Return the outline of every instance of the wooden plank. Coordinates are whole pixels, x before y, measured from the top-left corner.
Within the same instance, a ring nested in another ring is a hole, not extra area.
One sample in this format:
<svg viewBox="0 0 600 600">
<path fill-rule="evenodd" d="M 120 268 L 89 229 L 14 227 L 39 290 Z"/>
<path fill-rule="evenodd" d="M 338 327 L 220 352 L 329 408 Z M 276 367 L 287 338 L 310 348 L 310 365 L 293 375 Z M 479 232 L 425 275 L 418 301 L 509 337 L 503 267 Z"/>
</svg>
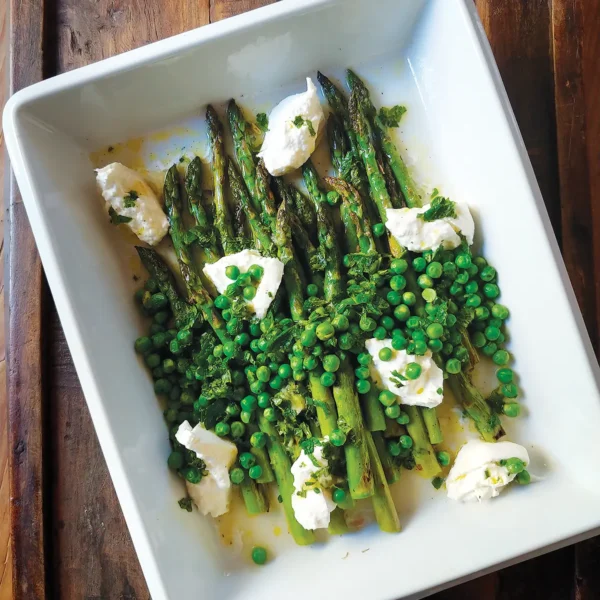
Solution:
<svg viewBox="0 0 600 600">
<path fill-rule="evenodd" d="M 582 8 L 583 0 L 553 0 L 552 5 L 552 20 L 557 148 L 560 185 L 562 228 L 562 254 L 593 344 L 598 350 L 598 331 L 596 315 L 596 285 L 594 279 L 594 255 L 592 251 L 594 234 L 587 155 L 585 105 L 582 70 L 583 20 Z"/>
<path fill-rule="evenodd" d="M 210 20 L 213 22 L 249 11 L 272 3 L 277 0 L 210 0 Z"/>
<path fill-rule="evenodd" d="M 11 179 L 9 197 L 9 267 L 8 280 L 9 298 L 8 313 L 9 317 L 7 381 L 8 388 L 11 525 L 13 532 L 28 533 L 17 538 L 13 533 L 13 578 L 14 596 L 16 600 L 43 600 L 46 596 L 46 575 L 44 549 L 45 539 L 43 507 L 43 456 L 44 440 L 42 423 L 44 406 L 42 388 L 42 319 L 44 287 L 41 265 L 24 208 L 15 181 Z M 10 11 L 10 30 L 19 34 L 12 39 L 10 71 L 13 92 L 43 78 L 44 0 L 12 0 Z"/>
</svg>

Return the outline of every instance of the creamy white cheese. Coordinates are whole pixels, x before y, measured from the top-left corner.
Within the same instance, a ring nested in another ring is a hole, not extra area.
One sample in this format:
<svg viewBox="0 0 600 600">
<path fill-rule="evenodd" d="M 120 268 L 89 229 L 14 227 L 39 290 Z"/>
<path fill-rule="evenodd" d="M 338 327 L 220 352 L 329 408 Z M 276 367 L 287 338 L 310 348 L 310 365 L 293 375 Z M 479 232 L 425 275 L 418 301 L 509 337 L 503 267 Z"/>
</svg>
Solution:
<svg viewBox="0 0 600 600">
<path fill-rule="evenodd" d="M 469 245 L 473 244 L 474 230 L 474 222 L 467 204 L 456 202 L 455 206 L 456 218 L 447 217 L 433 221 L 425 221 L 417 216 L 429 210 L 430 205 L 416 208 L 386 209 L 387 218 L 386 227 L 402 247 L 414 252 L 422 252 L 426 250 L 435 250 L 441 246 L 445 249 L 454 249 L 460 245 L 461 240 L 458 234 L 461 233 L 466 239 Z"/>
<path fill-rule="evenodd" d="M 256 316 L 260 319 L 265 317 L 268 309 L 276 294 L 282 279 L 285 265 L 277 258 L 263 257 L 255 250 L 245 250 L 223 257 L 214 263 L 205 265 L 204 272 L 213 282 L 219 293 L 223 293 L 233 281 L 227 277 L 225 272 L 227 267 L 233 265 L 238 267 L 241 273 L 246 273 L 251 265 L 258 265 L 264 268 L 264 272 L 256 291 L 254 299 L 248 303 L 250 309 L 255 312 Z"/>
<path fill-rule="evenodd" d="M 96 171 L 96 180 L 105 200 L 114 210 L 118 215 L 132 219 L 126 224 L 140 240 L 150 245 L 157 245 L 165 236 L 168 232 L 169 226 L 167 218 L 158 199 L 153 191 L 141 175 L 135 171 L 119 163 L 112 163 Z M 130 192 L 134 192 L 133 197 Z"/>
<path fill-rule="evenodd" d="M 498 496 L 504 487 L 514 480 L 516 474 L 511 474 L 505 466 L 500 465 L 500 461 L 512 458 L 519 458 L 527 467 L 530 463 L 527 450 L 521 445 L 507 441 L 494 443 L 484 442 L 480 440 L 469 440 L 460 450 L 446 480 L 447 493 L 449 498 L 465 502 L 486 500 Z"/>
<path fill-rule="evenodd" d="M 378 382 L 382 389 L 387 389 L 399 396 L 401 404 L 429 407 L 439 406 L 443 399 L 443 372 L 433 360 L 432 353 L 428 350 L 424 356 L 409 355 L 405 350 L 398 351 L 393 349 L 391 339 L 380 340 L 370 339 L 365 342 L 366 349 L 373 358 L 370 364 L 371 377 Z M 420 376 L 413 380 L 402 380 L 397 377 L 397 373 L 404 376 L 407 364 L 414 362 L 421 366 L 422 371 Z M 392 349 L 392 358 L 388 361 L 384 361 L 379 358 L 379 351 L 384 348 Z M 403 385 L 397 385 L 399 380 Z"/>
<path fill-rule="evenodd" d="M 292 505 L 297 521 L 306 529 L 311 530 L 329 527 L 330 515 L 336 506 L 327 487 L 331 485 L 331 478 L 327 469 L 329 463 L 323 455 L 323 446 L 315 445 L 314 452 L 309 456 L 303 449 L 291 468 L 294 479 L 294 487 L 295 491 L 292 497 Z"/>
<path fill-rule="evenodd" d="M 202 514 L 217 517 L 228 512 L 231 494 L 231 484 L 229 474 L 229 470 L 237 458 L 237 449 L 234 444 L 219 437 L 211 431 L 206 429 L 200 423 L 193 429 L 187 420 L 180 425 L 176 434 L 177 441 L 190 450 L 194 451 L 198 457 L 204 461 L 208 473 L 202 477 L 201 481 L 197 484 L 186 483 L 188 493 Z"/>
<path fill-rule="evenodd" d="M 311 79 L 307 77 L 307 91 L 287 97 L 270 112 L 268 129 L 259 156 L 264 160 L 265 166 L 271 175 L 280 176 L 302 166 L 315 150 L 318 132 L 324 120 L 324 114 L 318 97 L 316 88 Z"/>
</svg>

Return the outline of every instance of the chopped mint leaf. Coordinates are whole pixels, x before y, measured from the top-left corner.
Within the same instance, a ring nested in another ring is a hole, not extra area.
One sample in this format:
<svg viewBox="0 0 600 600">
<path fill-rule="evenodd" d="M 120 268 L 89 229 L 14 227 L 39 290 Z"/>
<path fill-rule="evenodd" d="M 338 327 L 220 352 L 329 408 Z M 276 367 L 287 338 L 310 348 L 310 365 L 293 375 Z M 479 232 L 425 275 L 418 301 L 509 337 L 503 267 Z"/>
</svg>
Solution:
<svg viewBox="0 0 600 600">
<path fill-rule="evenodd" d="M 191 498 L 187 497 L 186 497 L 179 499 L 178 503 L 181 509 L 185 510 L 188 512 L 192 512 L 192 502 Z"/>
<path fill-rule="evenodd" d="M 136 204 L 137 199 L 139 198 L 139 194 L 134 190 L 130 190 L 123 198 L 124 202 L 123 204 L 125 208 L 131 208 L 135 206 Z"/>
<path fill-rule="evenodd" d="M 403 106 L 397 105 L 391 108 L 382 107 L 379 112 L 379 118 L 385 127 L 398 128 L 401 118 L 407 109 Z"/>
<path fill-rule="evenodd" d="M 313 491 L 314 491 L 314 493 L 320 494 L 321 492 L 320 488 L 316 487 L 315 487 Z"/>
<path fill-rule="evenodd" d="M 292 122 L 296 128 L 300 128 L 304 124 L 304 120 L 302 116 L 301 115 L 297 115 Z"/>
<path fill-rule="evenodd" d="M 277 498 L 278 503 L 283 503 L 283 499 L 281 495 L 278 495 Z"/>
<path fill-rule="evenodd" d="M 445 481 L 445 479 L 441 477 L 434 477 L 431 482 L 433 486 L 437 491 L 441 488 Z"/>
<path fill-rule="evenodd" d="M 309 120 L 305 120 L 305 122 L 309 131 L 309 134 L 312 136 L 310 137 L 315 137 L 316 133 L 313 126 L 311 121 Z"/>
<path fill-rule="evenodd" d="M 449 199 L 439 196 L 434 198 L 428 210 L 418 215 L 419 218 L 427 222 L 429 222 L 445 218 L 456 218 L 457 216 L 455 208 L 455 203 Z"/>
<path fill-rule="evenodd" d="M 488 468 L 487 470 L 486 468 L 485 473 L 486 478 L 490 478 L 491 476 L 491 474 Z"/>
<path fill-rule="evenodd" d="M 438 196 L 439 194 L 439 192 L 437 188 L 434 188 L 432 192 L 431 193 L 431 198 L 434 198 Z"/>
<path fill-rule="evenodd" d="M 292 122 L 297 129 L 305 125 L 307 126 L 309 133 L 313 138 L 316 134 L 312 122 L 309 120 L 304 119 L 301 115 L 297 115 Z"/>
<path fill-rule="evenodd" d="M 258 127 L 261 131 L 266 132 L 268 129 L 268 116 L 264 113 L 258 113 L 256 116 L 256 122 Z"/>
<path fill-rule="evenodd" d="M 444 394 L 443 393 L 443 389 L 441 387 L 437 389 L 437 393 L 440 395 Z"/>
<path fill-rule="evenodd" d="M 133 218 L 129 217 L 120 215 L 113 209 L 115 208 L 110 207 L 108 212 L 110 221 L 113 225 L 125 224 L 131 222 Z"/>
</svg>

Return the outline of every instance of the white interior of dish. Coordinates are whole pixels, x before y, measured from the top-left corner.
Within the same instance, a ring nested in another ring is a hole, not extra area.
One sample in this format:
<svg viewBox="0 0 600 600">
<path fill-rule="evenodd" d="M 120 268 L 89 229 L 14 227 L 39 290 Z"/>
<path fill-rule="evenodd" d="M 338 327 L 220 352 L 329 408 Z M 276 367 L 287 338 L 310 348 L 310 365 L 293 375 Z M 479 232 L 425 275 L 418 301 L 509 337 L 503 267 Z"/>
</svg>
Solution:
<svg viewBox="0 0 600 600">
<path fill-rule="evenodd" d="M 489 48 L 468 0 L 311 0 L 287 2 L 131 53 L 48 82 L 17 97 L 7 115 L 12 158 L 54 297 L 113 479 L 154 599 L 196 596 L 207 599 L 295 597 L 301 594 L 336 595 L 351 599 L 407 597 L 519 557 L 599 526 L 600 481 L 594 476 L 600 444 L 597 369 L 527 156 L 495 68 L 489 69 Z M 543 479 L 526 489 L 513 489 L 490 503 L 458 505 L 409 474 L 395 487 L 404 531 L 398 535 L 381 534 L 376 527 L 308 548 L 295 548 L 286 535 L 275 537 L 271 515 L 249 525 L 248 541 L 267 542 L 276 558 L 266 569 L 232 557 L 210 523 L 177 507 L 184 487 L 165 467 L 168 446 L 165 425 L 148 376 L 132 350 L 132 342 L 143 330 L 131 298 L 132 246 L 108 223 L 94 181 L 89 152 L 135 137 L 143 137 L 142 155 L 147 168 L 158 168 L 192 150 L 206 157 L 202 114 L 205 104 L 235 98 L 250 111 L 264 111 L 289 93 L 303 90 L 305 76 L 315 77 L 317 68 L 340 80 L 346 67 L 352 67 L 371 85 L 377 105 L 405 104 L 409 110 L 402 122 L 399 147 L 426 188 L 437 187 L 452 198 L 468 202 L 475 213 L 486 256 L 501 272 L 502 301 L 511 308 L 510 332 L 527 415 L 508 427 L 511 438 L 525 444 L 533 458 L 531 471 Z M 177 132 L 162 142 L 154 132 Z"/>
</svg>

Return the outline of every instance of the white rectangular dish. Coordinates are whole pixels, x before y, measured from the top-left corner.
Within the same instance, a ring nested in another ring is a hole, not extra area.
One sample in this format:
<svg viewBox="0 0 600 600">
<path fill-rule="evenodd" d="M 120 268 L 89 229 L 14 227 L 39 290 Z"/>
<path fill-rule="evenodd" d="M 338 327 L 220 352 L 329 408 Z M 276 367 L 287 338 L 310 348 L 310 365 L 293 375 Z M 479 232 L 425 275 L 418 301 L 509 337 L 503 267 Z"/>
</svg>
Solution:
<svg viewBox="0 0 600 600">
<path fill-rule="evenodd" d="M 419 598 L 435 590 L 597 533 L 600 529 L 600 482 L 596 476 L 600 421 L 599 372 L 535 178 L 485 36 L 470 0 L 289 0 L 136 50 L 32 86 L 14 95 L 5 108 L 4 125 L 9 152 L 60 318 L 121 505 L 154 600 L 200 597 L 210 599 L 297 598 L 313 593 L 359 599 Z M 457 504 L 427 486 L 413 485 L 407 477 L 396 486 L 403 532 L 397 535 L 382 534 L 375 526 L 307 549 L 285 544 L 267 568 L 233 560 L 210 523 L 177 507 L 184 487 L 164 464 L 169 448 L 165 425 L 149 379 L 131 345 L 142 329 L 131 296 L 130 248 L 107 222 L 96 190 L 91 154 L 121 141 L 139 137 L 144 166 L 161 169 L 189 150 L 206 157 L 205 133 L 199 117 L 207 103 L 237 98 L 246 108 L 263 111 L 290 92 L 301 90 L 303 78 L 320 71 L 339 77 L 345 67 L 352 67 L 379 93 L 378 105 L 402 103 L 410 108 L 401 127 L 402 152 L 414 166 L 417 179 L 473 207 L 486 255 L 502 275 L 503 300 L 512 310 L 509 327 L 528 414 L 509 430 L 512 438 L 525 444 L 532 457 L 531 471 L 542 481 L 479 505 Z M 177 131 L 166 143 L 156 131 Z"/>
</svg>

